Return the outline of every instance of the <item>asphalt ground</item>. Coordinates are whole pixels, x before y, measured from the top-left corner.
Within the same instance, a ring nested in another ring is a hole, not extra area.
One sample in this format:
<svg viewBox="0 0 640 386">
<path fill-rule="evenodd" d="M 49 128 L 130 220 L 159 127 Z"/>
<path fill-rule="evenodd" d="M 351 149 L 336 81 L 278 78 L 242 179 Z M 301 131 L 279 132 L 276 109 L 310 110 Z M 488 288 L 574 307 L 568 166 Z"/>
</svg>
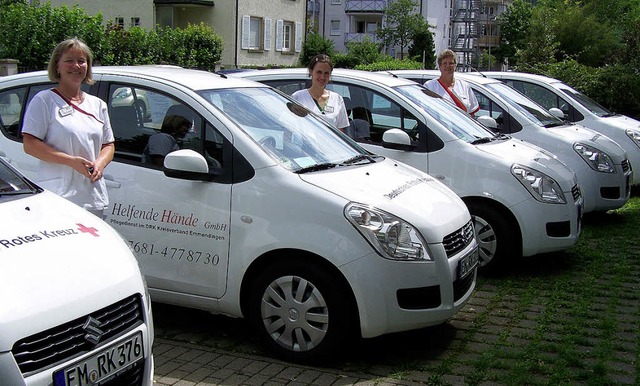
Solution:
<svg viewBox="0 0 640 386">
<path fill-rule="evenodd" d="M 285 362 L 272 358 L 254 337 L 247 322 L 197 310 L 153 303 L 156 334 L 154 348 L 156 385 L 381 385 L 640 385 L 640 254 L 618 256 L 615 246 L 593 277 L 583 266 L 594 262 L 583 261 L 574 253 L 557 253 L 524 259 L 497 279 L 480 276 L 473 297 L 453 319 L 443 325 L 364 340 L 352 347 L 347 347 L 333 362 L 315 366 L 309 366 Z M 633 245 L 631 250 L 640 252 L 640 238 L 623 242 Z M 616 218 L 609 224 L 605 218 L 604 227 L 615 226 Z M 590 286 L 586 293 L 583 286 Z"/>
</svg>

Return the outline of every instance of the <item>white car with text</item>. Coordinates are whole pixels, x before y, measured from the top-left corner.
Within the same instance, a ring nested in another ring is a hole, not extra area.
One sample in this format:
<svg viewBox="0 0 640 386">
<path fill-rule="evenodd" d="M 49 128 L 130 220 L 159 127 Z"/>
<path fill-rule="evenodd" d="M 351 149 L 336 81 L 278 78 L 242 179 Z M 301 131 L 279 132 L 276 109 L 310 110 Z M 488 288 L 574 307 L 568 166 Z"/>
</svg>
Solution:
<svg viewBox="0 0 640 386">
<path fill-rule="evenodd" d="M 152 351 L 153 333 L 151 305 L 138 264 L 130 248 L 117 232 L 99 218 L 65 199 L 42 189 L 25 178 L 0 157 L 0 239 L 0 355 L 0 385 L 52 386 L 101 385 L 127 385 L 152 386 L 154 372 Z"/>
<path fill-rule="evenodd" d="M 505 136 L 497 136 L 435 94 L 409 80 L 356 70 L 334 69 L 327 87 L 343 96 L 351 108 L 353 118 L 358 109 L 364 109 L 370 135 L 355 140 L 374 153 L 390 157 L 424 171 L 446 184 L 462 198 L 472 214 L 480 248 L 480 265 L 487 268 L 499 266 L 499 261 L 570 248 L 578 239 L 580 231 L 582 197 L 574 173 L 552 155 L 539 148 Z M 249 71 L 233 74 L 265 83 L 288 93 L 305 88 L 309 78 L 307 69 L 301 68 Z"/>
<path fill-rule="evenodd" d="M 475 286 L 478 253 L 470 215 L 463 202 L 445 185 L 426 174 L 392 160 L 373 155 L 278 91 L 256 82 L 168 66 L 111 67 L 94 67 L 95 84 L 87 90 L 107 101 L 116 140 L 116 156 L 105 172 L 111 202 L 105 218 L 129 241 L 140 262 L 154 300 L 248 319 L 268 346 L 288 359 L 303 360 L 334 354 L 354 337 L 371 337 L 444 323 L 466 304 Z M 162 123 L 175 114 L 191 122 L 191 131 L 178 140 L 181 150 L 167 154 L 162 168 L 145 162 L 143 154 L 148 137 L 158 132 Z M 43 72 L 0 78 L 0 99 L 8 94 L 30 97 L 36 90 L 50 87 Z M 34 172 L 35 161 L 23 153 L 19 137 L 10 134 L 19 131 L 20 119 L 15 119 L 0 135 L 0 152 L 24 169 Z M 149 106 L 148 118 L 142 117 L 132 104 L 112 106 L 113 95 L 128 87 L 132 96 L 144 95 Z"/>
<path fill-rule="evenodd" d="M 583 195 L 585 213 L 595 211 L 605 211 L 622 207 L 629 199 L 633 173 L 626 151 L 610 138 L 580 125 L 565 122 L 554 116 L 543 107 L 513 88 L 498 80 L 469 75 L 457 72 L 456 76 L 468 81 L 480 103 L 480 110 L 475 114 L 481 122 L 487 116 L 498 123 L 494 130 L 534 144 L 551 152 L 576 173 Z M 393 70 L 386 73 L 423 83 L 440 75 L 440 71 L 426 70 Z"/>
</svg>

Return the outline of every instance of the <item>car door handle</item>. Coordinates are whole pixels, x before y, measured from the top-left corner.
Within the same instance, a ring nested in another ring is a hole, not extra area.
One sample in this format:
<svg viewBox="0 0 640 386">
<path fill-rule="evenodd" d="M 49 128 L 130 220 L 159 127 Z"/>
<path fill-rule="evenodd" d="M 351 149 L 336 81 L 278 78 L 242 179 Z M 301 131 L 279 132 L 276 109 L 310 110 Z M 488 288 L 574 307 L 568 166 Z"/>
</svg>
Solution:
<svg viewBox="0 0 640 386">
<path fill-rule="evenodd" d="M 107 174 L 105 174 L 103 178 L 105 179 L 106 187 L 109 189 L 118 189 L 121 187 L 121 183 L 117 182 L 111 175 Z"/>
</svg>

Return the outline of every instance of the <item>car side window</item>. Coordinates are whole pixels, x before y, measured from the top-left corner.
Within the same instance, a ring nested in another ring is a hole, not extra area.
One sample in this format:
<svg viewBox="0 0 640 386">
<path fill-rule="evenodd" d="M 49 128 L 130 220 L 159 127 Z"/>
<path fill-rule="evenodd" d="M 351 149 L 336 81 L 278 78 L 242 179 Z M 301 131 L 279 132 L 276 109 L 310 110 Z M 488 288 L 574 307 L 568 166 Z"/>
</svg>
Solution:
<svg viewBox="0 0 640 386">
<path fill-rule="evenodd" d="M 11 139 L 19 140 L 20 136 L 20 118 L 25 102 L 26 88 L 18 88 L 0 92 L 0 129 L 4 135 Z"/>
<path fill-rule="evenodd" d="M 505 127 L 505 115 L 504 110 L 485 95 L 480 92 L 473 90 L 474 93 L 479 103 L 479 109 L 475 116 L 489 116 L 495 119 L 497 124 L 497 132 L 507 132 L 508 127 Z"/>
<path fill-rule="evenodd" d="M 519 81 L 508 81 L 507 83 L 516 89 L 548 110 L 549 109 L 555 107 L 561 109 L 565 114 L 569 114 L 569 105 L 566 101 L 559 97 L 554 93 L 541 86 L 527 82 Z"/>
<path fill-rule="evenodd" d="M 150 167 L 161 167 L 163 158 L 169 151 L 188 148 L 203 154 L 204 146 L 202 134 L 203 130 L 203 120 L 197 113 L 177 99 L 157 91 L 140 87 L 122 84 L 111 84 L 109 88 L 108 106 L 110 119 L 115 139 L 115 159 L 139 162 Z M 153 162 L 153 156 L 161 157 L 159 163 Z"/>
</svg>

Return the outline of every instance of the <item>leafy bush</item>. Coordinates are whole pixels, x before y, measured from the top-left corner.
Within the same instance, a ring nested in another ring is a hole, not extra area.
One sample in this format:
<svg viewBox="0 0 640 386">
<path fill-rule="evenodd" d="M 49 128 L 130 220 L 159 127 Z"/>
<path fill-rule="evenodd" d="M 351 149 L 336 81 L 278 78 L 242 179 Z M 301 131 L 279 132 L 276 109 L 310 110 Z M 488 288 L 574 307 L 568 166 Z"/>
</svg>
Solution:
<svg viewBox="0 0 640 386">
<path fill-rule="evenodd" d="M 359 70 L 372 71 L 397 70 L 422 69 L 423 68 L 422 63 L 417 61 L 409 60 L 399 60 L 387 59 L 389 60 L 369 64 L 365 65 L 359 65 L 355 68 Z"/>
<path fill-rule="evenodd" d="M 0 58 L 18 59 L 20 67 L 25 67 L 31 70 L 45 69 L 53 49 L 58 43 L 68 38 L 77 37 L 81 39 L 92 49 L 95 59 L 100 60 L 103 50 L 102 45 L 103 31 L 101 14 L 90 18 L 82 9 L 76 6 L 70 8 L 65 6 L 59 7 L 53 7 L 49 2 L 38 6 L 32 6 L 24 4 L 10 4 L 3 7 L 0 13 L 0 30 L 5 32 L 0 35 Z"/>
<path fill-rule="evenodd" d="M 300 64 L 305 67 L 307 66 L 311 58 L 318 54 L 326 54 L 331 57 L 333 62 L 334 52 L 334 48 L 333 41 L 322 36 L 314 32 L 308 34 L 304 43 L 302 49 L 300 56 Z"/>
</svg>

